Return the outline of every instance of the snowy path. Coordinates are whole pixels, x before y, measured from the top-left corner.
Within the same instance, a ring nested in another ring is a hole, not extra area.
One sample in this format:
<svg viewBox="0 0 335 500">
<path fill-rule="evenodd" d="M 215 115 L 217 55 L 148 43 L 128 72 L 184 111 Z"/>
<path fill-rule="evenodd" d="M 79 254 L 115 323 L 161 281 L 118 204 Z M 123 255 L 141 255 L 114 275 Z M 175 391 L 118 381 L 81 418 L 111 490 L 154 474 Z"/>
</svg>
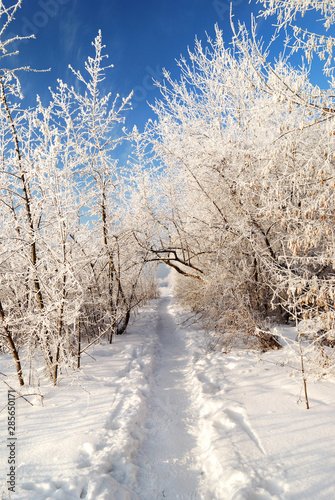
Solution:
<svg viewBox="0 0 335 500">
<path fill-rule="evenodd" d="M 7 423 L 6 403 L 8 386 L 18 387 L 10 355 L 0 355 L 0 372 L 4 382 L 0 386 L 0 461 L 0 498 L 4 500 L 223 500 L 327 500 L 335 498 L 335 417 L 334 378 L 309 381 L 311 410 L 307 411 L 300 402 L 301 380 L 286 349 L 258 355 L 252 352 L 234 351 L 227 353 L 208 351 L 202 329 L 190 320 L 190 314 L 175 302 L 170 288 L 162 286 L 161 297 L 142 307 L 127 333 L 117 338 L 112 345 L 103 343 L 93 346 L 77 372 L 62 372 L 58 387 L 53 387 L 45 376 L 43 366 L 37 366 L 34 372 L 39 385 L 21 390 L 34 406 L 17 397 L 18 444 L 17 479 L 15 495 L 8 492 L 6 480 L 8 472 Z"/>
<path fill-rule="evenodd" d="M 141 499 L 158 499 L 162 498 L 179 499 L 198 499 L 199 482 L 201 474 L 196 462 L 197 450 L 196 438 L 192 433 L 196 424 L 192 410 L 192 405 L 189 392 L 185 389 L 188 364 L 186 357 L 187 353 L 183 340 L 177 334 L 173 316 L 169 312 L 168 307 L 171 301 L 171 297 L 162 295 L 157 308 L 158 318 L 156 330 L 159 340 L 159 347 L 154 375 L 154 384 L 152 390 L 152 395 L 148 403 L 148 417 L 145 424 L 148 434 L 138 458 L 139 471 L 138 476 L 138 494 Z"/>
</svg>

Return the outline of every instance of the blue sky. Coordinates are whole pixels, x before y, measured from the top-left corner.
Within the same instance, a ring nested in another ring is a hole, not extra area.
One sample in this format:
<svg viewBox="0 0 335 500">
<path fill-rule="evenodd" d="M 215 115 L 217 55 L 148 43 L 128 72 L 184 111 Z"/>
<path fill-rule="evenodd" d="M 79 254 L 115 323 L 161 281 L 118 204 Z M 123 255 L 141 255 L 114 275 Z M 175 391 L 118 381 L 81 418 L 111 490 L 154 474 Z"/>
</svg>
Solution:
<svg viewBox="0 0 335 500">
<path fill-rule="evenodd" d="M 157 94 L 152 85 L 152 76 L 161 80 L 161 68 L 165 67 L 177 76 L 175 59 L 187 52 L 187 46 L 193 48 L 195 36 L 205 41 L 205 31 L 213 35 L 215 22 L 223 30 L 228 44 L 231 37 L 229 17 L 229 0 L 128 0 L 23 0 L 22 8 L 18 11 L 15 23 L 10 27 L 10 31 L 23 35 L 35 34 L 36 40 L 19 43 L 20 55 L 16 58 L 15 65 L 28 65 L 37 69 L 45 69 L 51 67 L 51 72 L 43 74 L 30 74 L 23 77 L 23 89 L 26 96 L 25 103 L 34 104 L 36 92 L 47 100 L 47 87 L 55 87 L 57 78 L 70 82 L 72 77 L 68 68 L 68 63 L 77 69 L 82 69 L 84 60 L 92 53 L 91 42 L 101 28 L 106 51 L 115 67 L 110 70 L 106 88 L 124 96 L 134 90 L 134 110 L 127 118 L 129 128 L 136 122 L 140 130 L 151 113 L 145 101 L 152 102 Z M 233 0 L 233 8 L 236 17 L 249 22 L 251 11 L 258 11 L 258 6 L 249 4 L 248 0 Z"/>
<path fill-rule="evenodd" d="M 83 69 L 83 65 L 88 55 L 93 55 L 92 41 L 101 28 L 106 51 L 115 67 L 109 72 L 105 90 L 125 96 L 134 90 L 134 110 L 128 114 L 126 124 L 129 129 L 135 123 L 141 131 L 148 117 L 154 117 L 146 101 L 152 102 L 159 94 L 152 84 L 152 77 L 161 80 L 161 67 L 167 68 L 173 76 L 178 77 L 178 70 L 174 61 L 187 52 L 187 47 L 193 48 L 195 36 L 204 41 L 206 37 L 205 32 L 214 35 L 214 26 L 216 22 L 223 31 L 227 45 L 231 38 L 231 32 L 229 14 L 230 4 L 228 0 L 119 0 L 23 0 L 22 8 L 18 11 L 14 25 L 10 26 L 9 31 L 22 35 L 35 34 L 36 39 L 19 43 L 20 55 L 13 61 L 14 66 L 27 65 L 37 69 L 51 68 L 50 72 L 24 75 L 22 79 L 26 105 L 33 105 L 38 92 L 45 102 L 48 98 L 48 86 L 55 87 L 58 78 L 73 84 L 73 76 L 68 68 L 69 63 L 76 69 Z M 232 4 L 235 18 L 250 24 L 251 13 L 257 14 L 259 7 L 255 0 L 233 0 Z M 268 39 L 272 31 L 271 25 L 275 19 L 266 21 L 260 20 L 258 24 L 258 33 Z M 8 4 L 15 0 L 4 0 Z M 275 46 L 280 50 L 280 43 Z"/>
</svg>

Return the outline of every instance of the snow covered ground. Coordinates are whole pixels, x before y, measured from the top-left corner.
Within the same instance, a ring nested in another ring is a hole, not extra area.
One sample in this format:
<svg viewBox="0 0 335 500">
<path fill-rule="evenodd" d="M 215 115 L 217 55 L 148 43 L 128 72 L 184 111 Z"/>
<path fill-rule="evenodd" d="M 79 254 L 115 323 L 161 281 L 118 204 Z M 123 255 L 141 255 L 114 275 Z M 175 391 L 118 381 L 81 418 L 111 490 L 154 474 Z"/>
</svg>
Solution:
<svg viewBox="0 0 335 500">
<path fill-rule="evenodd" d="M 0 413 L 1 438 L 0 445 L 2 499 L 25 500 L 67 499 L 108 500 L 203 499 L 210 500 L 335 499 L 335 404 L 334 379 L 309 382 L 311 410 L 307 411 L 301 399 L 301 382 L 286 362 L 285 349 L 260 355 L 248 352 L 233 352 L 226 354 L 207 351 L 203 331 L 187 322 L 188 313 L 175 303 L 170 288 L 162 285 L 162 296 L 141 309 L 136 321 L 125 335 L 118 337 L 113 345 L 98 345 L 84 358 L 82 369 L 74 374 L 63 374 L 57 388 L 47 385 L 41 375 L 41 386 L 32 391 L 37 395 L 27 397 L 34 407 L 21 398 L 16 400 L 16 438 L 14 449 L 17 468 L 15 472 L 15 493 L 7 491 L 8 460 L 13 442 L 8 439 L 7 406 Z M 8 386 L 17 387 L 10 358 L 1 355 L 0 410 L 8 402 Z"/>
</svg>

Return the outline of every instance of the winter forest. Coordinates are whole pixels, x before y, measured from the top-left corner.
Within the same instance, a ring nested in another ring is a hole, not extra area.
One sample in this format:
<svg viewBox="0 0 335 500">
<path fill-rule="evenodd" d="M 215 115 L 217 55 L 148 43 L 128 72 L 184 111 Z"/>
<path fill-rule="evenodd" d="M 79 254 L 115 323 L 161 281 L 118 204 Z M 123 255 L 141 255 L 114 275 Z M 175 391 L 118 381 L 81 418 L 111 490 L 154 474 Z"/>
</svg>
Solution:
<svg viewBox="0 0 335 500">
<path fill-rule="evenodd" d="M 123 113 L 131 107 L 131 95 L 121 99 L 118 94 L 102 95 L 99 86 L 108 76 L 108 63 L 100 32 L 93 42 L 93 52 L 85 63 L 85 73 L 72 69 L 79 83 L 74 88 L 61 81 L 50 92 L 50 103 L 45 108 L 37 97 L 35 109 L 20 109 L 20 73 L 31 68 L 5 69 L 14 39 L 6 40 L 6 28 L 20 7 L 20 0 L 10 7 L 1 2 L 1 47 L 3 67 L 1 74 L 1 295 L 2 349 L 11 351 L 21 386 L 25 383 L 21 365 L 40 351 L 55 385 L 60 364 L 79 367 L 82 347 L 103 337 L 111 343 L 114 335 L 124 333 L 133 310 L 155 295 L 155 264 L 164 262 L 180 274 L 177 293 L 181 302 L 188 305 L 207 329 L 211 345 L 226 350 L 240 341 L 265 349 L 278 348 L 278 341 L 270 331 L 272 322 L 309 320 L 315 356 L 322 356 L 322 363 L 333 365 L 333 352 L 324 348 L 333 346 L 334 298 L 334 156 L 332 52 L 334 41 L 327 31 L 334 20 L 334 5 L 321 2 L 265 2 L 263 15 L 278 14 L 278 30 L 293 23 L 296 12 L 320 9 L 325 32 L 310 34 L 295 26 L 284 50 L 273 63 L 267 59 L 267 49 L 242 25 L 233 24 L 232 47 L 225 48 L 219 28 L 214 40 L 208 39 L 205 46 L 196 40 L 194 49 L 179 61 L 180 80 L 172 80 L 167 70 L 160 85 L 161 97 L 153 107 L 157 120 L 149 122 L 143 131 L 125 129 Z M 324 61 L 324 70 L 329 76 L 329 89 L 322 89 L 308 81 L 314 55 Z M 132 141 L 132 153 L 126 163 L 118 162 L 118 149 L 123 141 Z M 306 64 L 296 69 L 291 65 L 290 54 L 302 50 Z"/>
<path fill-rule="evenodd" d="M 190 313 L 191 320 L 205 329 L 207 349 L 226 355 L 235 349 L 263 352 L 282 349 L 285 344 L 279 325 L 294 325 L 298 334 L 294 340 L 306 405 L 308 409 L 308 374 L 317 378 L 334 376 L 335 316 L 335 166 L 334 43 L 335 1 L 262 0 L 262 16 L 273 20 L 273 41 L 267 46 L 257 34 L 253 19 L 251 31 L 238 21 L 238 13 L 231 12 L 231 44 L 225 44 L 218 25 L 215 29 L 216 37 L 198 41 L 178 61 L 178 80 L 164 69 L 164 80 L 156 83 L 161 95 L 151 106 L 155 116 L 143 129 L 128 129 L 125 117 L 132 107 L 132 94 L 123 98 L 115 91 L 106 95 L 103 90 L 111 68 L 101 32 L 97 33 L 83 70 L 70 67 L 77 84 L 71 85 L 59 79 L 46 104 L 37 96 L 35 108 L 22 109 L 20 75 L 35 69 L 28 67 L 11 68 L 12 46 L 21 36 L 6 39 L 11 21 L 20 15 L 21 0 L 1 2 L 0 137 L 1 157 L 0 180 L 0 356 L 10 355 L 16 373 L 18 390 L 39 385 L 38 368 L 42 362 L 51 385 L 57 386 L 60 373 L 78 370 L 90 346 L 113 344 L 124 333 L 139 309 L 158 297 L 157 265 L 163 263 L 174 271 L 174 296 Z M 318 33 L 304 26 L 304 15 L 316 16 Z M 327 83 L 327 89 L 317 84 L 313 70 L 316 64 Z M 274 54 L 272 47 L 280 38 L 280 51 Z"/>
</svg>

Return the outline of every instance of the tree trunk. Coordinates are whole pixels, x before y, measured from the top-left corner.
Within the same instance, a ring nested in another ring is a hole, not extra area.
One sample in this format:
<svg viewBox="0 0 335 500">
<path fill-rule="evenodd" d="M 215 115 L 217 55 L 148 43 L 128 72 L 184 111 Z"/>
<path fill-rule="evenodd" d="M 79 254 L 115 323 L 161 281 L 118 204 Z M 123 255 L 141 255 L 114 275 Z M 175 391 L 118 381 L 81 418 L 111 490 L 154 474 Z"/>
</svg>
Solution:
<svg viewBox="0 0 335 500">
<path fill-rule="evenodd" d="M 5 333 L 5 335 L 8 341 L 16 366 L 16 369 L 19 381 L 21 388 L 24 384 L 24 382 L 21 364 L 17 348 L 14 341 L 10 331 L 5 321 L 5 316 L 1 301 L 0 302 L 0 317 Z"/>
<path fill-rule="evenodd" d="M 81 368 L 80 367 L 81 361 L 81 327 L 80 318 L 78 318 L 78 342 L 77 359 L 77 369 Z"/>
<path fill-rule="evenodd" d="M 34 284 L 39 310 L 44 311 L 44 302 L 37 272 L 37 252 L 35 235 L 35 231 L 31 208 L 31 202 L 28 185 L 23 167 L 22 166 L 22 159 L 18 136 L 14 121 L 7 101 L 5 88 L 2 76 L 0 74 L 1 101 L 4 106 L 14 142 L 20 181 L 21 181 L 22 190 L 26 214 L 29 230 L 31 257 L 32 266 L 34 273 Z M 52 367 L 53 361 L 53 357 L 49 348 L 47 346 L 47 361 Z M 40 343 L 40 339 L 37 333 L 37 339 Z"/>
</svg>

